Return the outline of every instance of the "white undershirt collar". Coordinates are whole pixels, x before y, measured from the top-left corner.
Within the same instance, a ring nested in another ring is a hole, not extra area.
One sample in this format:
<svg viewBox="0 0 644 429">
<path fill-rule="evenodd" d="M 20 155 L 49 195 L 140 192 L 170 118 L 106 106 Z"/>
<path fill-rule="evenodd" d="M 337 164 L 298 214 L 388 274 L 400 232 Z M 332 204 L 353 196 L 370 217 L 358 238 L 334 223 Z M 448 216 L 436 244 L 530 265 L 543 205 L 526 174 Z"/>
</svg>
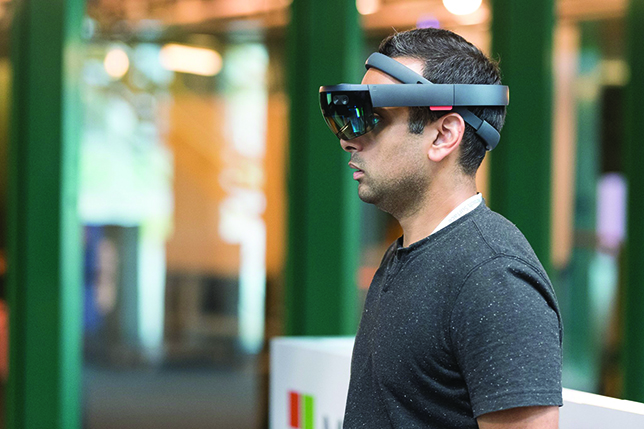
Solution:
<svg viewBox="0 0 644 429">
<path fill-rule="evenodd" d="M 480 205 L 483 199 L 481 194 L 477 192 L 477 194 L 467 199 L 460 204 L 447 215 L 439 224 L 433 231 L 430 235 L 435 233 L 449 225 L 460 218 L 473 210 Z"/>
</svg>

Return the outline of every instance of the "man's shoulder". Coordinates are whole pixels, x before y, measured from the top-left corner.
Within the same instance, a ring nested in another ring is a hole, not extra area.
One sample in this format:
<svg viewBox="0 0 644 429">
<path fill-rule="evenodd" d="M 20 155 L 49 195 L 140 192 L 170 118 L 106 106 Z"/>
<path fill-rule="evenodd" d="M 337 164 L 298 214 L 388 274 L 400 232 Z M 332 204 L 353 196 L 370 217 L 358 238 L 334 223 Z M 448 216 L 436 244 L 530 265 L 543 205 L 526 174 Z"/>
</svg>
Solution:
<svg viewBox="0 0 644 429">
<path fill-rule="evenodd" d="M 546 277 L 543 267 L 528 241 L 516 225 L 501 215 L 489 209 L 483 202 L 482 204 L 462 218 L 450 231 L 446 231 L 441 240 L 441 253 L 448 260 L 459 267 L 459 272 L 466 274 L 477 267 L 481 267 L 495 260 L 508 262 L 512 260 L 514 264 L 527 266 L 539 272 L 540 276 Z"/>
<path fill-rule="evenodd" d="M 532 260 L 537 258 L 531 246 L 526 238 L 516 225 L 500 214 L 483 205 L 477 210 L 472 213 L 470 227 L 470 232 L 479 235 L 494 255 L 505 255 L 514 257 L 525 258 Z"/>
</svg>

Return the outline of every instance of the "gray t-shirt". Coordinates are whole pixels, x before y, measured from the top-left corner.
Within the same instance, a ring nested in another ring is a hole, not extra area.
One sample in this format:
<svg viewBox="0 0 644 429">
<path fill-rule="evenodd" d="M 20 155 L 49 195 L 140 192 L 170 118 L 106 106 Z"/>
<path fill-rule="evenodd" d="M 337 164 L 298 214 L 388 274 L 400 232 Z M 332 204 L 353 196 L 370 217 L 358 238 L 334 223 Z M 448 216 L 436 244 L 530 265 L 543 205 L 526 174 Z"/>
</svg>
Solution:
<svg viewBox="0 0 644 429">
<path fill-rule="evenodd" d="M 350 384 L 344 423 L 344 428 L 478 428 L 475 418 L 485 413 L 523 406 L 546 405 L 562 405 L 561 373 L 562 355 L 562 327 L 556 298 L 547 275 L 525 238 L 513 224 L 482 205 L 438 232 L 403 249 L 400 239 L 389 248 L 370 286 L 353 352 Z"/>
</svg>

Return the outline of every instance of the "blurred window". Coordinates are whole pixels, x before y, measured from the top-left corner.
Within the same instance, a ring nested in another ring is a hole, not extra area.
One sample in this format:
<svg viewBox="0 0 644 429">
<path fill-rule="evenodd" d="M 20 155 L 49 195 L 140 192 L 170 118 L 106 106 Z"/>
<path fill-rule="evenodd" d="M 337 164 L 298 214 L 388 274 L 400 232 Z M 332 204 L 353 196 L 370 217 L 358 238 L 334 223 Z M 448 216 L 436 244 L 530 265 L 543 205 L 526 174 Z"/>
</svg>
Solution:
<svg viewBox="0 0 644 429">
<path fill-rule="evenodd" d="M 195 2 L 118 2 L 90 1 L 84 28 L 87 43 L 82 76 L 84 127 L 81 151 L 79 211 L 85 232 L 85 421 L 88 428 L 260 427 L 266 416 L 266 337 L 280 332 L 279 298 L 283 265 L 287 105 L 283 87 L 284 23 L 271 24 L 271 20 L 284 19 L 284 2 L 262 2 L 243 8 L 239 2 L 218 2 L 227 7 L 204 6 L 202 15 L 193 15 Z M 278 29 L 268 34 L 265 28 L 278 24 Z M 255 22 L 258 13 L 265 22 Z"/>
</svg>

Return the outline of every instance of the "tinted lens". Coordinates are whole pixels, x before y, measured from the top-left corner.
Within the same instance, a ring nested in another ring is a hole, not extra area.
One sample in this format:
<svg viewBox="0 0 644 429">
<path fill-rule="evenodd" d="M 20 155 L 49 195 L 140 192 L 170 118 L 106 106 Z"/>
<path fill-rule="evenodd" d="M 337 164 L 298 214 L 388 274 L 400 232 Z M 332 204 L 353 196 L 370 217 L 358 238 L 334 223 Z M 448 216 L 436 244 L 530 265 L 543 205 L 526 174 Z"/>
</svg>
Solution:
<svg viewBox="0 0 644 429">
<path fill-rule="evenodd" d="M 346 115 L 341 115 L 325 116 L 325 120 L 333 133 L 339 138 L 345 140 L 349 140 L 365 134 L 369 132 L 373 129 L 377 122 L 373 116 L 367 117 L 357 109 L 354 114 L 350 116 Z"/>
<path fill-rule="evenodd" d="M 327 124 L 333 133 L 339 138 L 345 140 L 349 140 L 365 134 L 371 131 L 378 122 L 373 113 L 369 96 L 367 91 L 359 91 L 354 92 L 345 92 L 321 93 L 320 101 L 322 113 Z"/>
</svg>

